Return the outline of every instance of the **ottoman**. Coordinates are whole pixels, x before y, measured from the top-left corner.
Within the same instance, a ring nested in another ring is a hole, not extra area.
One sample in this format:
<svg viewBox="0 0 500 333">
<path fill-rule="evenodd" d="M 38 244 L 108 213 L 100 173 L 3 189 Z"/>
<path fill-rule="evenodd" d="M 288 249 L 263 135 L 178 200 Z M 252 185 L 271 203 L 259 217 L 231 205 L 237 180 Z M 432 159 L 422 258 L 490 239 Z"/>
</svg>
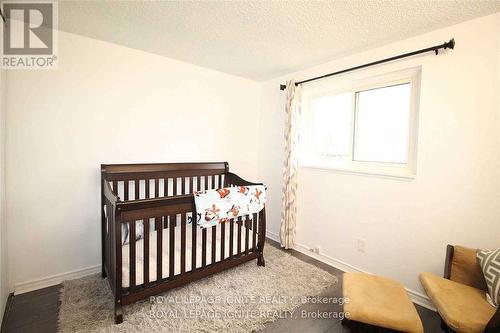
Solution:
<svg viewBox="0 0 500 333">
<path fill-rule="evenodd" d="M 353 321 L 403 332 L 416 333 L 423 333 L 423 327 L 419 316 L 413 304 L 402 285 L 396 281 L 384 277 L 362 273 L 344 273 L 343 278 L 343 296 L 345 299 L 344 310 L 347 322 Z"/>
</svg>

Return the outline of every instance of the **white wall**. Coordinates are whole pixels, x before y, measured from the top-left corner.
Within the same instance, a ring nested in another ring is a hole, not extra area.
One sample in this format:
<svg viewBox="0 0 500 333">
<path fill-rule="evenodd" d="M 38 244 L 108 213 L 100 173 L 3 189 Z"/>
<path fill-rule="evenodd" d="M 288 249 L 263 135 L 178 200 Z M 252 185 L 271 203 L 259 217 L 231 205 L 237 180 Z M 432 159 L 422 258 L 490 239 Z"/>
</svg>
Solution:
<svg viewBox="0 0 500 333">
<path fill-rule="evenodd" d="M 6 224 L 5 193 L 5 103 L 6 99 L 5 92 L 6 73 L 4 70 L 0 70 L 0 316 L 3 316 L 4 311 L 8 295 L 11 290 L 8 280 L 7 267 L 7 256 L 8 252 L 7 239 L 7 222 Z M 0 28 L 0 35 L 2 32 Z"/>
<path fill-rule="evenodd" d="M 497 109 L 500 113 L 500 46 L 497 50 L 497 58 L 499 63 L 497 72 L 498 76 L 497 78 L 498 82 L 497 89 Z M 497 34 L 496 39 L 497 45 L 500 45 L 500 34 Z M 500 223 L 497 224 L 499 230 L 498 234 L 500 238 Z M 499 127 L 498 129 L 498 133 L 500 133 L 500 120 L 498 123 Z M 500 176 L 498 179 L 499 183 L 498 186 L 500 189 Z M 500 147 L 500 135 L 498 135 L 499 145 Z M 499 162 L 499 171 L 500 169 L 500 160 Z"/>
<path fill-rule="evenodd" d="M 455 50 L 436 56 L 431 53 L 363 71 L 369 75 L 422 65 L 422 73 L 417 175 L 414 180 L 407 181 L 302 168 L 299 173 L 297 242 L 306 247 L 320 246 L 323 255 L 343 262 L 358 269 L 395 278 L 413 291 L 422 292 L 417 277 L 420 272 L 427 271 L 442 274 L 446 244 L 461 244 L 473 247 L 488 248 L 500 246 L 500 114 L 499 107 L 500 13 L 464 23 L 348 57 L 263 83 L 259 177 L 268 184 L 271 192 L 269 196 L 269 231 L 275 235 L 279 232 L 281 197 L 281 177 L 283 149 L 284 92 L 279 91 L 279 84 L 288 79 L 304 79 L 443 42 L 454 36 L 457 44 Z M 366 254 L 357 252 L 357 239 L 366 240 Z"/>
<path fill-rule="evenodd" d="M 11 280 L 17 286 L 25 282 L 100 264 L 100 219 L 99 214 L 100 184 L 99 163 L 169 162 L 182 161 L 228 161 L 232 170 L 249 179 L 255 179 L 257 169 L 260 86 L 255 82 L 135 50 L 71 34 L 59 32 L 59 69 L 43 71 L 20 70 L 9 72 L 7 98 L 7 217 L 9 225 L 9 272 Z"/>
</svg>

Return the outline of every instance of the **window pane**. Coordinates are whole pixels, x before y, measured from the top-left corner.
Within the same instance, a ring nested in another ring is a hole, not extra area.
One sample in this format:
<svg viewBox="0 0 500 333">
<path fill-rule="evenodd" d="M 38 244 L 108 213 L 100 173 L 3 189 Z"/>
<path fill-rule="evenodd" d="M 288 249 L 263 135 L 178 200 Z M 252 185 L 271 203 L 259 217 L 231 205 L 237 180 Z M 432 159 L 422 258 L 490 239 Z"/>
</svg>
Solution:
<svg viewBox="0 0 500 333">
<path fill-rule="evenodd" d="M 357 92 L 356 125 L 355 138 L 354 161 L 366 161 L 396 163 L 408 163 L 408 157 L 409 120 L 410 108 L 410 99 L 411 85 L 409 83 L 393 86 Z"/>
<path fill-rule="evenodd" d="M 313 114 L 312 118 L 311 149 L 315 150 L 316 154 L 322 157 L 333 158 L 337 160 L 351 159 L 351 149 L 353 118 L 353 93 L 346 93 L 333 96 L 328 96 L 319 98 L 313 101 L 311 107 Z"/>
</svg>

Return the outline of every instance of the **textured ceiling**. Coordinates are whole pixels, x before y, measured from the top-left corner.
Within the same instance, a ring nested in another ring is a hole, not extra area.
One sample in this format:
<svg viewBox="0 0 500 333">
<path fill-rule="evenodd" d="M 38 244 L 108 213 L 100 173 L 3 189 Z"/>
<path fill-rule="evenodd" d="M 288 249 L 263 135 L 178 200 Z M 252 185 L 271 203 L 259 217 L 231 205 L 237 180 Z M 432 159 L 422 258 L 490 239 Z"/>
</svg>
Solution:
<svg viewBox="0 0 500 333">
<path fill-rule="evenodd" d="M 152 2 L 110 1 L 60 1 L 59 6 L 59 29 L 66 31 L 138 49 L 225 72 L 256 80 L 265 80 L 358 51 L 382 45 L 477 17 L 500 11 L 500 1 L 449 1 L 399 0 L 395 1 L 187 1 Z"/>
</svg>

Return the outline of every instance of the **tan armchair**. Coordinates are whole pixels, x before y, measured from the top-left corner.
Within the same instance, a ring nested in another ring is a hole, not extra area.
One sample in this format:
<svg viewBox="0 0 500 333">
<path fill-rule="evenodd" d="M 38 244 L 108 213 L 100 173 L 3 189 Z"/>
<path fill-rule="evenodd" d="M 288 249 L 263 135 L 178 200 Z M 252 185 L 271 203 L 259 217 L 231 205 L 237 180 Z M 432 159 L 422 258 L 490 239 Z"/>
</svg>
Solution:
<svg viewBox="0 0 500 333">
<path fill-rule="evenodd" d="M 458 246 L 447 245 L 444 279 L 431 273 L 421 273 L 420 278 L 421 283 L 427 294 L 435 306 L 442 320 L 442 327 L 445 332 L 472 333 L 500 333 L 500 306 L 497 310 L 489 304 L 486 299 L 487 287 L 481 269 L 476 260 L 476 250 Z"/>
</svg>

